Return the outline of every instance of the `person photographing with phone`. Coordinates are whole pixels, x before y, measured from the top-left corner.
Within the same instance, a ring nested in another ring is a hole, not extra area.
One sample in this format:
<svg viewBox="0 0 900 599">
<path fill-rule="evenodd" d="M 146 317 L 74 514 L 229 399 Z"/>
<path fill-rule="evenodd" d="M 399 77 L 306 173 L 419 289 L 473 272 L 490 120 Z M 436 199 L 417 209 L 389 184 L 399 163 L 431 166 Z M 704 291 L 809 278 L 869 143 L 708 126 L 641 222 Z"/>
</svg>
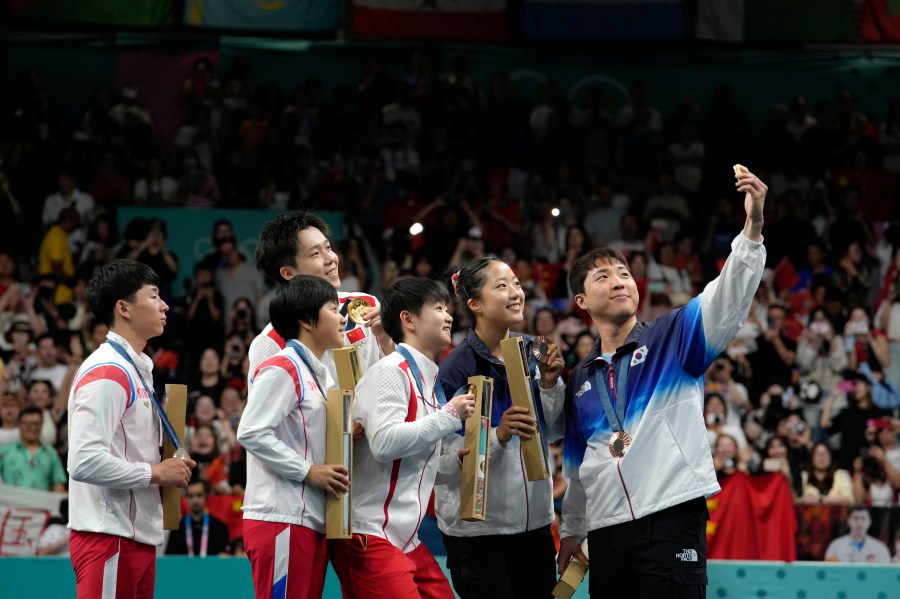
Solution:
<svg viewBox="0 0 900 599">
<path fill-rule="evenodd" d="M 801 335 L 797 342 L 796 363 L 802 374 L 807 375 L 809 380 L 814 382 L 820 390 L 828 391 L 837 383 L 838 373 L 847 368 L 847 356 L 843 336 L 835 330 L 832 320 L 823 308 L 817 307 L 810 312 L 808 325 Z M 806 399 L 818 412 L 819 395 Z"/>
<path fill-rule="evenodd" d="M 900 472 L 895 465 L 898 460 L 897 435 L 892 419 L 884 417 L 867 421 L 865 435 L 870 444 L 860 451 L 860 455 L 854 462 L 853 488 L 856 502 L 876 506 L 894 506 L 894 494 L 900 487 Z"/>
<path fill-rule="evenodd" d="M 854 307 L 846 324 L 844 330 L 845 351 L 847 352 L 848 365 L 851 370 L 855 370 L 866 363 L 873 372 L 883 373 L 885 368 L 890 364 L 890 351 L 887 337 L 883 331 L 872 328 L 869 313 L 864 307 Z"/>
<path fill-rule="evenodd" d="M 732 426 L 740 428 L 743 415 L 752 408 L 746 386 L 734 379 L 735 365 L 727 354 L 721 354 L 707 371 L 704 381 L 704 394 L 707 396 L 713 393 L 720 395 L 724 401 L 727 408 L 727 423 Z"/>
<path fill-rule="evenodd" d="M 731 438 L 736 445 L 737 450 L 745 461 L 749 460 L 752 451 L 748 444 L 744 433 L 739 424 L 732 421 L 729 414 L 730 410 L 722 396 L 718 393 L 708 393 L 704 399 L 704 419 L 706 424 L 707 434 L 711 449 L 715 452 L 715 448 L 719 437 L 725 435 Z"/>
<path fill-rule="evenodd" d="M 783 437 L 775 435 L 769 438 L 765 444 L 758 467 L 753 473 L 757 475 L 762 475 L 776 473 L 782 474 L 793 489 L 793 481 L 794 479 L 789 458 L 789 448 L 787 443 Z"/>
<path fill-rule="evenodd" d="M 863 375 L 854 371 L 848 371 L 827 398 L 823 406 L 819 424 L 829 435 L 841 433 L 841 442 L 838 451 L 838 466 L 849 471 L 853 470 L 855 460 L 860 454 L 860 450 L 869 445 L 865 435 L 867 423 L 870 419 L 878 419 L 886 413 L 875 405 L 872 396 L 872 383 Z M 835 402 L 841 393 L 846 393 L 848 405 L 838 415 L 833 415 Z"/>
<path fill-rule="evenodd" d="M 786 334 L 785 325 L 788 315 L 788 310 L 785 305 L 778 303 L 772 303 L 768 305 L 765 329 L 756 337 L 757 351 L 747 355 L 747 359 L 752 369 L 753 375 L 751 382 L 750 397 L 758 397 L 774 383 L 786 387 L 791 384 L 795 364 L 797 344 Z"/>
<path fill-rule="evenodd" d="M 775 439 L 780 440 L 784 446 L 784 455 L 779 451 L 773 452 L 772 444 L 767 444 L 762 465 L 762 472 L 781 472 L 787 478 L 795 497 L 801 493 L 801 471 L 808 462 L 812 445 L 812 430 L 804 418 L 802 411 L 785 407 L 775 427 Z M 782 406 L 790 404 L 796 396 L 788 388 L 782 395 Z M 777 462 L 771 458 L 778 458 Z"/>
<path fill-rule="evenodd" d="M 900 437 L 900 419 L 883 417 L 879 419 L 873 420 L 867 423 L 866 438 L 871 439 L 873 444 L 883 449 L 884 459 L 888 461 L 895 471 L 900 472 Z M 894 485 L 900 487 L 900 480 Z"/>
<path fill-rule="evenodd" d="M 717 479 L 720 480 L 737 472 L 742 472 L 746 473 L 748 470 L 747 463 L 742 458 L 738 450 L 738 444 L 734 437 L 727 434 L 720 434 L 717 439 L 712 451 L 713 459 L 713 463 L 715 468 Z"/>
</svg>

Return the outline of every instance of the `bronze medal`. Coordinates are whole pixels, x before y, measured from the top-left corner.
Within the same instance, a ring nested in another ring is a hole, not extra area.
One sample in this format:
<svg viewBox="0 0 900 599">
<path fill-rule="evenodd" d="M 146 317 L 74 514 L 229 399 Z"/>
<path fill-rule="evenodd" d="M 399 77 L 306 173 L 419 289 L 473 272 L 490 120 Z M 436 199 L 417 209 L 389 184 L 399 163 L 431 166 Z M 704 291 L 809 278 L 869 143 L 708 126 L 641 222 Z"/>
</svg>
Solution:
<svg viewBox="0 0 900 599">
<path fill-rule="evenodd" d="M 366 311 L 370 306 L 364 299 L 358 298 L 350 301 L 347 305 L 347 314 L 352 321 L 357 324 L 364 324 L 365 320 L 364 315 Z"/>
<path fill-rule="evenodd" d="M 624 431 L 615 431 L 609 441 L 609 450 L 613 458 L 623 458 L 632 441 L 631 437 Z"/>
<path fill-rule="evenodd" d="M 551 342 L 549 338 L 542 336 L 537 336 L 532 343 L 532 353 L 534 356 L 540 363 L 545 364 L 549 362 L 550 356 L 549 346 Z"/>
</svg>

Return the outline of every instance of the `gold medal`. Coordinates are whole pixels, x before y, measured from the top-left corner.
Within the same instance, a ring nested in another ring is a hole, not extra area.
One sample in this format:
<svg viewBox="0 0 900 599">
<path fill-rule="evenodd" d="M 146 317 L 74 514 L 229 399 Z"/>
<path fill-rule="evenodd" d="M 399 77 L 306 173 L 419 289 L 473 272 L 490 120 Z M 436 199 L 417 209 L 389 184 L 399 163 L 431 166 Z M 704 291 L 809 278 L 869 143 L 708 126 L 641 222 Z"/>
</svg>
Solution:
<svg viewBox="0 0 900 599">
<path fill-rule="evenodd" d="M 349 302 L 347 306 L 347 314 L 352 321 L 358 324 L 364 324 L 365 320 L 364 315 L 366 311 L 370 306 L 364 299 L 358 298 Z"/>
<path fill-rule="evenodd" d="M 623 458 L 632 441 L 631 437 L 624 431 L 615 431 L 609 441 L 609 450 L 613 458 Z"/>
<path fill-rule="evenodd" d="M 537 336 L 532 343 L 532 353 L 534 356 L 540 363 L 545 364 L 549 362 L 550 356 L 549 346 L 552 340 L 544 336 Z"/>
</svg>

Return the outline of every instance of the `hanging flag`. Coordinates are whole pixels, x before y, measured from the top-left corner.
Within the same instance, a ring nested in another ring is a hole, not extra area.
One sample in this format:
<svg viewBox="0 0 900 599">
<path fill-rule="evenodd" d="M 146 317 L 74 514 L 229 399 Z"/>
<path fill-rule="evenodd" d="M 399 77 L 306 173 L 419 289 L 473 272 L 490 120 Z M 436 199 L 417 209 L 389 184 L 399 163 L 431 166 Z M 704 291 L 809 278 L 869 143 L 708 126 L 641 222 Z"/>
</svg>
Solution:
<svg viewBox="0 0 900 599">
<path fill-rule="evenodd" d="M 148 26 L 168 25 L 172 23 L 172 0 L 12 0 L 8 6 L 11 20 L 34 21 L 45 21 L 69 23 L 82 23 L 108 25 Z"/>
<path fill-rule="evenodd" d="M 243 497 L 235 495 L 221 495 L 213 494 L 208 496 L 207 503 L 207 509 L 211 515 L 226 524 L 231 540 L 242 536 L 243 517 L 242 508 Z M 186 505 L 182 512 L 187 513 Z"/>
<path fill-rule="evenodd" d="M 889 42 L 893 43 L 900 42 L 900 0 L 864 0 L 860 35 L 863 41 L 874 42 Z"/>
<path fill-rule="evenodd" d="M 0 483 L 0 557 L 13 556 L 35 556 L 37 548 L 38 540 L 51 515 L 59 515 L 60 502 L 67 495 L 60 493 L 17 487 Z"/>
<path fill-rule="evenodd" d="M 336 30 L 340 26 L 341 3 L 336 0 L 186 0 L 184 10 L 184 23 L 192 26 L 231 29 L 299 31 L 307 32 Z"/>
<path fill-rule="evenodd" d="M 737 472 L 719 481 L 722 489 L 717 495 L 707 499 L 707 506 L 711 517 L 707 522 L 707 559 L 741 559 L 746 560 L 757 559 L 758 533 L 750 514 L 754 511 L 746 473 Z"/>
<path fill-rule="evenodd" d="M 753 514 L 759 542 L 756 559 L 791 562 L 796 560 L 796 536 L 798 527 L 791 490 L 786 478 L 780 473 L 769 474 L 747 477 L 749 485 L 751 501 L 754 508 Z"/>
<path fill-rule="evenodd" d="M 353 5 L 350 31 L 357 36 L 379 38 L 465 40 L 499 40 L 508 38 L 507 0 L 356 0 Z"/>
<path fill-rule="evenodd" d="M 525 37 L 551 38 L 608 39 L 670 39 L 682 37 L 684 33 L 683 20 L 683 0 L 525 0 Z"/>
<path fill-rule="evenodd" d="M 795 537 L 797 530 L 796 516 L 787 480 L 780 472 L 750 477 L 741 471 L 720 480 L 721 492 L 706 501 L 711 516 L 707 524 L 707 558 L 713 559 L 773 560 L 792 561 L 796 559 Z"/>
<path fill-rule="evenodd" d="M 699 39 L 734 42 L 850 42 L 857 40 L 860 9 L 857 0 L 834 0 L 827 2 L 815 0 L 698 0 L 696 34 Z"/>
</svg>

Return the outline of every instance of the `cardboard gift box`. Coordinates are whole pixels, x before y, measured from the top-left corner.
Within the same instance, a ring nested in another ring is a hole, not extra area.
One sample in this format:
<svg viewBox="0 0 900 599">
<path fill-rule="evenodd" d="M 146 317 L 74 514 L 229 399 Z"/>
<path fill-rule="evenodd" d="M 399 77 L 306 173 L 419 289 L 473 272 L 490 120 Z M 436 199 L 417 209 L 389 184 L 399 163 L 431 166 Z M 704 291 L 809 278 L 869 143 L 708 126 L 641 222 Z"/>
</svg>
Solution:
<svg viewBox="0 0 900 599">
<path fill-rule="evenodd" d="M 355 346 L 349 346 L 333 350 L 333 356 L 336 368 L 339 388 L 354 390 L 358 382 L 362 375 L 362 371 L 359 360 L 358 351 Z"/>
<path fill-rule="evenodd" d="M 352 406 L 355 396 L 355 387 L 362 375 L 357 349 L 354 345 L 332 350 L 338 378 L 338 388 L 329 390 L 327 394 L 326 419 L 326 464 L 342 464 L 347 470 L 349 474 L 348 478 L 352 481 L 353 425 Z M 349 539 L 352 533 L 352 491 L 337 498 L 330 495 L 326 496 L 326 539 Z"/>
<path fill-rule="evenodd" d="M 530 439 L 520 441 L 528 481 L 535 481 L 547 479 L 550 475 L 547 456 L 545 450 L 544 434 L 541 428 L 525 351 L 524 341 L 522 337 L 515 336 L 504 339 L 500 343 L 513 405 L 523 407 L 529 410 L 529 414 L 536 422 L 535 432 Z"/>
<path fill-rule="evenodd" d="M 166 387 L 166 396 L 165 409 L 167 417 L 180 443 L 184 444 L 184 437 L 186 416 L 187 386 L 178 384 L 170 384 Z M 182 490 L 178 487 L 161 487 L 164 530 L 178 530 L 180 525 Z M 163 448 L 163 459 L 172 458 L 176 450 L 171 440 L 165 437 Z"/>
<path fill-rule="evenodd" d="M 350 389 L 331 389 L 327 392 L 326 415 L 326 464 L 342 464 L 348 471 L 352 480 L 353 429 L 352 406 L 354 391 Z M 346 493 L 337 498 L 329 494 L 326 497 L 326 539 L 350 539 L 352 531 L 352 494 Z"/>
<path fill-rule="evenodd" d="M 578 587 L 582 582 L 588 571 L 588 566 L 583 563 L 579 560 L 573 558 L 564 571 L 557 584 L 552 591 L 552 595 L 558 599 L 570 599 L 575 593 Z M 589 560 L 588 549 L 588 543 L 586 539 L 582 544 L 582 551 Z"/>
</svg>

